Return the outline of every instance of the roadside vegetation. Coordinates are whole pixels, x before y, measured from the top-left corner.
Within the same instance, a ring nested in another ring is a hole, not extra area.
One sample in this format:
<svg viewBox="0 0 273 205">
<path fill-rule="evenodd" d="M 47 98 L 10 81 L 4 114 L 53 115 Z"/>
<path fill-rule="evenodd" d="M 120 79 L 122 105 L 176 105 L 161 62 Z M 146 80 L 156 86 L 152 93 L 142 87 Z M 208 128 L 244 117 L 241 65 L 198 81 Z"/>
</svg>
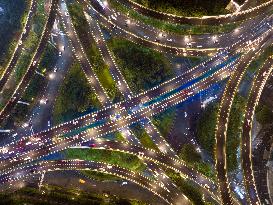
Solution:
<svg viewBox="0 0 273 205">
<path fill-rule="evenodd" d="M 142 125 L 136 124 L 132 124 L 134 125 L 130 126 L 131 129 L 134 134 L 139 140 L 143 147 L 153 149 L 156 151 L 158 151 L 158 149 L 154 142 L 153 142 L 151 138 L 145 130 L 145 129 L 140 126 Z"/>
<path fill-rule="evenodd" d="M 14 91 L 15 88 L 18 84 L 22 78 L 30 64 L 33 56 L 38 45 L 38 43 L 40 39 L 41 34 L 45 24 L 46 16 L 44 8 L 44 2 L 41 0 L 39 0 L 38 3 L 37 13 L 35 14 L 33 19 L 32 26 L 33 27 L 29 34 L 25 43 L 24 42 L 23 50 L 12 73 L 11 86 L 7 89 L 3 90 L 3 98 L 2 103 L 0 107 L 4 107 L 3 106 L 11 96 Z"/>
<path fill-rule="evenodd" d="M 23 204 L 34 205 L 54 205 L 58 204 L 69 205 L 129 205 L 145 205 L 145 202 L 140 202 L 135 200 L 118 198 L 119 197 L 107 194 L 97 194 L 90 192 L 85 192 L 79 189 L 71 189 L 63 187 L 56 186 L 50 185 L 46 185 L 42 187 L 42 192 L 35 188 L 31 187 L 25 187 L 15 191 L 16 192 L 4 192 L 0 193 L 0 205 L 19 205 Z"/>
<path fill-rule="evenodd" d="M 154 124 L 158 129 L 162 135 L 165 139 L 167 138 L 169 133 L 173 126 L 176 115 L 176 108 L 174 107 L 172 108 L 170 108 L 154 116 L 152 121 L 153 121 Z"/>
<path fill-rule="evenodd" d="M 263 53 L 253 60 L 250 64 L 247 70 L 252 73 L 255 73 L 262 65 L 268 57 L 273 55 L 273 46 L 270 46 L 266 48 Z"/>
<path fill-rule="evenodd" d="M 273 113 L 271 109 L 267 106 L 262 104 L 259 104 L 256 108 L 255 112 L 257 121 L 262 125 L 263 125 L 263 126 L 268 124 L 273 123 Z"/>
<path fill-rule="evenodd" d="M 176 15 L 185 16 L 202 17 L 200 16 L 216 15 L 225 14 L 229 12 L 225 9 L 229 2 L 228 0 L 194 0 L 196 1 L 188 0 L 170 0 L 166 2 L 165 0 L 132 0 L 134 1 L 145 6 L 146 7 L 159 11 Z"/>
<path fill-rule="evenodd" d="M 0 35 L 0 75 L 1 75 L 12 54 L 16 44 L 20 35 L 19 35 L 26 21 L 26 17 L 28 12 L 29 5 L 28 1 L 20 0 L 7 1 L 5 0 L 0 0 L 0 4 L 2 9 L 3 9 L 4 14 L 0 15 L 0 28 L 1 26 Z"/>
<path fill-rule="evenodd" d="M 110 164 L 119 166 L 134 171 L 140 172 L 145 171 L 146 167 L 143 163 L 137 156 L 129 154 L 122 152 L 108 150 L 100 149 L 74 149 L 70 148 L 65 151 L 65 156 L 69 159 L 80 159 L 93 161 L 104 162 Z"/>
<path fill-rule="evenodd" d="M 94 39 L 90 38 L 89 31 L 89 27 L 88 23 L 85 18 L 83 11 L 83 7 L 81 4 L 77 3 L 71 3 L 73 4 L 68 4 L 69 13 L 70 13 L 72 19 L 73 25 L 74 25 L 78 35 L 89 59 L 92 66 L 100 82 L 106 91 L 109 96 L 114 102 L 117 101 L 121 100 L 122 97 L 120 93 L 117 88 L 116 84 L 110 73 L 109 68 L 105 63 L 102 58 L 94 40 Z"/>
<path fill-rule="evenodd" d="M 188 199 L 195 205 L 204 205 L 208 204 L 202 199 L 202 193 L 200 189 L 198 188 L 188 180 L 183 178 L 182 178 L 180 174 L 170 169 L 166 170 L 166 173 L 170 178 L 177 186 Z"/>
<path fill-rule="evenodd" d="M 233 23 L 221 25 L 199 25 L 175 24 L 160 20 L 142 15 L 137 12 L 133 10 L 129 9 L 117 1 L 115 0 L 109 0 L 109 2 L 112 8 L 116 9 L 117 11 L 121 12 L 138 21 L 152 26 L 166 32 L 174 33 L 182 35 L 186 35 L 203 34 L 212 33 L 217 34 L 230 32 L 234 29 L 240 25 L 240 23 Z"/>
<path fill-rule="evenodd" d="M 48 72 L 52 71 L 54 66 L 57 61 L 58 56 L 58 52 L 52 45 L 48 43 L 43 53 L 41 58 L 41 62 L 36 70 L 40 73 L 44 75 L 44 76 L 38 75 L 40 74 L 35 74 L 29 85 L 26 90 L 22 98 L 22 101 L 25 102 L 30 103 L 30 105 L 18 104 L 16 104 L 15 108 L 12 110 L 11 119 L 14 123 L 21 123 L 25 121 L 28 117 L 31 111 L 36 104 L 37 104 L 42 93 L 41 91 L 44 89 L 47 83 L 47 79 L 46 79 Z"/>
<path fill-rule="evenodd" d="M 31 62 L 32 57 L 34 54 L 40 40 L 46 21 L 46 12 L 44 8 L 44 1 L 38 1 L 38 5 L 37 12 L 34 16 L 32 24 L 33 24 L 32 30 L 30 32 L 25 43 L 24 44 L 24 48 L 22 53 L 15 68 L 15 73 L 16 83 L 18 83 L 19 82 L 26 71 L 28 67 Z"/>
<path fill-rule="evenodd" d="M 56 100 L 54 109 L 53 113 L 53 117 L 54 125 L 65 121 L 79 116 L 82 112 L 94 110 L 100 108 L 100 103 L 97 98 L 86 78 L 79 64 L 74 62 L 71 67 L 61 87 L 60 86 L 59 94 Z"/>
<path fill-rule="evenodd" d="M 239 147 L 240 143 L 241 128 L 242 124 L 243 116 L 242 114 L 244 110 L 246 102 L 246 99 L 238 95 L 237 95 L 234 100 L 232 105 L 231 112 L 228 125 L 227 136 L 227 145 L 226 149 L 227 153 L 227 165 L 228 171 L 234 171 L 238 167 L 237 156 L 237 151 Z M 214 158 L 215 134 L 215 130 L 217 115 L 219 104 L 214 103 L 207 106 L 201 115 L 197 127 L 197 140 L 206 151 Z"/>
<path fill-rule="evenodd" d="M 120 38 L 112 38 L 108 43 L 109 47 L 114 54 L 117 63 L 121 71 L 129 86 L 134 93 L 138 93 L 148 89 L 157 85 L 163 82 L 173 76 L 173 71 L 171 65 L 169 61 L 163 54 L 148 48 L 133 43 L 127 40 Z"/>
<path fill-rule="evenodd" d="M 214 171 L 212 167 L 214 165 L 210 165 L 209 163 L 202 161 L 202 157 L 201 156 L 196 150 L 193 144 L 184 144 L 179 154 L 179 157 L 186 162 L 187 162 L 188 165 L 194 168 L 201 173 L 209 178 L 213 180 L 216 180 L 216 176 Z"/>
</svg>

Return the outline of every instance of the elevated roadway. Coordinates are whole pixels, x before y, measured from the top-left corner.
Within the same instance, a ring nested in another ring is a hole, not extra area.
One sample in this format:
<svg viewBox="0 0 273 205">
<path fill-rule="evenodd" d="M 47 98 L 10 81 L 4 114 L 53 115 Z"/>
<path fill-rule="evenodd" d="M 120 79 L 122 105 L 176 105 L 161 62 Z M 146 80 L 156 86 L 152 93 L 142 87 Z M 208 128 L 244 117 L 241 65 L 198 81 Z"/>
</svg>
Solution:
<svg viewBox="0 0 273 205">
<path fill-rule="evenodd" d="M 237 91 L 239 85 L 247 68 L 250 63 L 254 58 L 266 45 L 271 44 L 272 38 L 272 28 L 267 33 L 267 34 L 262 37 L 258 40 L 259 44 L 251 49 L 250 51 L 243 55 L 239 63 L 228 82 L 221 100 L 220 106 L 217 118 L 215 137 L 216 139 L 216 150 L 215 154 L 216 162 L 216 168 L 219 185 L 221 197 L 222 199 L 222 203 L 227 204 L 233 204 L 234 202 L 231 196 L 227 174 L 226 153 L 227 129 L 229 117 L 233 100 Z"/>
<path fill-rule="evenodd" d="M 253 8 L 247 9 L 248 10 L 243 10 L 229 14 L 216 16 L 191 17 L 187 17 L 179 16 L 161 12 L 151 9 L 148 8 L 131 0 L 117 0 L 121 3 L 127 7 L 136 11 L 143 15 L 155 18 L 161 20 L 178 24 L 185 24 L 208 25 L 216 25 L 236 22 L 237 21 L 242 21 L 247 19 L 252 18 L 262 13 L 273 10 L 272 9 L 273 1 L 271 0 L 268 1 L 264 3 Z"/>
<path fill-rule="evenodd" d="M 244 178 L 248 199 L 249 204 L 258 204 L 256 205 L 262 204 L 256 189 L 254 176 L 253 172 L 252 157 L 252 142 L 251 144 L 252 139 L 251 135 L 253 122 L 255 111 L 255 109 L 259 102 L 261 94 L 265 84 L 271 73 L 273 68 L 273 61 L 272 57 L 265 61 L 264 65 L 259 69 L 257 74 L 254 80 L 249 94 L 248 101 L 245 111 L 245 117 L 243 123 L 242 137 L 241 148 L 242 168 L 244 172 Z"/>
<path fill-rule="evenodd" d="M 11 97 L 5 106 L 0 112 L 0 122 L 1 122 L 6 118 L 9 116 L 10 112 L 14 106 L 15 106 L 22 96 L 34 74 L 35 74 L 36 67 L 38 66 L 40 58 L 46 45 L 50 35 L 51 30 L 53 26 L 55 20 L 57 4 L 58 0 L 52 0 L 52 5 L 51 3 L 49 15 L 47 19 L 47 23 L 45 24 L 41 39 L 40 38 L 39 44 L 32 59 L 31 58 L 31 63 L 29 64 L 25 74 L 24 75 L 20 81 Z"/>
<path fill-rule="evenodd" d="M 59 170 L 76 170 L 95 171 L 116 176 L 127 180 L 139 185 L 154 194 L 161 198 L 165 201 L 170 204 L 170 198 L 165 195 L 168 193 L 161 185 L 154 180 L 141 174 L 141 173 L 131 171 L 127 169 L 114 165 L 101 162 L 87 161 L 75 159 L 76 160 L 66 160 L 48 161 L 44 161 L 20 167 L 15 171 L 7 175 L 1 179 L 2 189 L 6 187 L 2 186 L 8 183 L 13 183 L 18 181 L 23 180 L 30 176 L 38 174 L 42 174 L 45 172 L 49 172 Z"/>
<path fill-rule="evenodd" d="M 31 0 L 30 3 L 30 7 L 26 20 L 26 22 L 23 28 L 18 41 L 16 45 L 15 49 L 9 62 L 2 74 L 0 81 L 0 92 L 2 92 L 2 90 L 9 77 L 15 66 L 22 52 L 23 48 L 23 46 L 28 36 L 30 31 L 31 31 L 31 27 L 32 21 L 37 9 L 37 0 Z"/>
</svg>

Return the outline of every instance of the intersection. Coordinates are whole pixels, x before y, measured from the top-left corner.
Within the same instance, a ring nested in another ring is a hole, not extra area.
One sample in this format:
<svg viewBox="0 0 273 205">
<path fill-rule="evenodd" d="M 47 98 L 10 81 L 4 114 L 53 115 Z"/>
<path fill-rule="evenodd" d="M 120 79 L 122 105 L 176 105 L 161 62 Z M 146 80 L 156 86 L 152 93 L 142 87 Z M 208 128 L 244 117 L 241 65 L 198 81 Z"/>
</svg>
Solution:
<svg viewBox="0 0 273 205">
<path fill-rule="evenodd" d="M 225 34 L 209 34 L 187 35 L 170 34 L 152 26 L 132 19 L 124 14 L 114 10 L 107 1 L 93 0 L 77 0 L 83 8 L 84 18 L 88 24 L 88 37 L 94 41 L 104 62 L 108 66 L 109 72 L 122 96 L 122 100 L 118 102 L 113 102 L 94 70 L 94 62 L 90 61 L 85 47 L 77 32 L 65 0 L 49 0 L 44 2 L 49 9 L 43 31 L 34 54 L 23 76 L 7 101 L 1 101 L 0 120 L 2 124 L 10 117 L 11 111 L 21 100 L 33 77 L 42 57 L 43 52 L 52 33 L 54 23 L 60 23 L 69 45 L 60 49 L 69 49 L 80 66 L 91 88 L 101 105 L 99 109 L 84 114 L 56 125 L 49 124 L 45 129 L 34 133 L 28 132 L 1 146 L 0 165 L 0 186 L 2 190 L 11 188 L 12 184 L 41 173 L 62 170 L 91 170 L 114 175 L 137 184 L 164 200 L 168 204 L 190 204 L 189 198 L 183 193 L 166 173 L 167 168 L 172 170 L 190 181 L 200 189 L 205 199 L 217 204 L 263 204 L 257 191 L 252 162 L 251 133 L 255 110 L 267 81 L 272 74 L 272 54 L 255 74 L 245 110 L 241 138 L 242 173 L 244 178 L 245 193 L 241 198 L 229 181 L 226 156 L 227 132 L 232 103 L 249 65 L 268 48 L 272 45 L 272 30 L 273 20 L 272 11 L 273 1 L 268 1 L 251 8 L 247 8 L 247 1 L 241 6 L 241 10 L 231 14 L 209 17 L 182 17 L 152 10 L 130 0 L 118 0 L 121 4 L 143 15 L 173 23 L 182 24 L 210 25 L 243 22 L 240 26 Z M 215 167 L 217 179 L 212 180 L 179 158 L 178 154 L 160 132 L 151 118 L 176 106 L 193 100 L 195 96 L 208 90 L 214 85 L 227 81 L 221 100 L 215 128 Z M 132 91 L 115 57 L 107 44 L 107 39 L 104 33 L 105 29 L 110 30 L 113 35 L 117 35 L 142 46 L 148 47 L 167 55 L 190 56 L 208 56 L 206 60 L 167 80 L 154 87 L 138 93 Z M 43 160 L 47 157 L 71 148 L 76 149 L 85 149 L 106 150 L 124 153 L 136 156 L 144 162 L 151 176 L 147 176 L 119 166 L 102 162 L 90 161 L 78 159 L 70 160 Z M 38 0 L 31 0 L 25 26 L 9 62 L 4 70 L 0 80 L 1 93 L 15 67 L 31 28 L 30 23 L 37 8 Z M 148 134 L 157 149 L 153 150 L 144 147 L 131 129 L 134 123 L 139 123 Z M 119 132 L 123 135 L 125 142 L 104 139 L 104 136 Z M 85 146 L 91 142 L 95 143 L 95 147 Z M 59 51 L 59 56 L 63 55 L 63 51 Z"/>
</svg>

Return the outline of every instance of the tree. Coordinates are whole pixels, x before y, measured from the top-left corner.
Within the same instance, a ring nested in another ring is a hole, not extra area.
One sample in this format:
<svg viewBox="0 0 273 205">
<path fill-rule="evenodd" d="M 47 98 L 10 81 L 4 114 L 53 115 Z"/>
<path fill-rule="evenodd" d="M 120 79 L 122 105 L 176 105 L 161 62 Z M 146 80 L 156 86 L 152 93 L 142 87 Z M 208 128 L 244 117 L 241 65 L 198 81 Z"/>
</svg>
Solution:
<svg viewBox="0 0 273 205">
<path fill-rule="evenodd" d="M 195 145 L 189 144 L 184 144 L 180 152 L 179 157 L 185 161 L 191 163 L 199 162 L 201 160 L 201 156 L 196 150 L 194 146 Z"/>
<path fill-rule="evenodd" d="M 256 112 L 256 118 L 259 123 L 263 125 L 268 124 L 273 122 L 273 114 L 272 110 L 271 110 L 265 105 L 261 105 L 257 107 Z"/>
</svg>

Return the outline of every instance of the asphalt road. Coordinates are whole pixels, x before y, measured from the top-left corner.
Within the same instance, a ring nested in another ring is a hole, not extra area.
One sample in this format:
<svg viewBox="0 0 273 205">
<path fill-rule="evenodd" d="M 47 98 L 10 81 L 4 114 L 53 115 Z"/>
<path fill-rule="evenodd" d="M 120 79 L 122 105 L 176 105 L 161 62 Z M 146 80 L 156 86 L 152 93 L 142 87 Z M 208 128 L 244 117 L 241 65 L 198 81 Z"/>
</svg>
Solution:
<svg viewBox="0 0 273 205">
<path fill-rule="evenodd" d="M 220 110 L 218 116 L 216 126 L 216 136 L 215 134 L 216 142 L 216 150 L 215 154 L 217 175 L 220 187 L 220 191 L 223 204 L 232 204 L 233 202 L 230 192 L 229 184 L 227 175 L 226 164 L 226 140 L 227 126 L 232 103 L 235 95 L 237 91 L 239 85 L 248 66 L 252 60 L 266 45 L 270 45 L 272 40 L 272 31 L 260 41 L 258 45 L 254 47 L 251 51 L 247 52 L 241 59 L 237 67 L 233 73 L 225 89 L 224 94 L 221 100 L 220 106 Z"/>
<path fill-rule="evenodd" d="M 22 30 L 21 34 L 14 51 L 12 57 L 9 62 L 2 74 L 0 81 L 0 91 L 2 92 L 3 87 L 5 83 L 6 83 L 18 60 L 23 50 L 23 46 L 26 41 L 30 31 L 31 31 L 32 25 L 33 16 L 35 15 L 37 8 L 37 0 L 31 0 L 30 4 L 30 8 L 27 16 L 25 25 L 23 29 Z"/>
<path fill-rule="evenodd" d="M 16 104 L 19 101 L 27 87 L 31 79 L 35 73 L 36 67 L 45 47 L 51 32 L 53 24 L 55 20 L 56 13 L 57 3 L 58 0 L 53 0 L 51 7 L 51 8 L 47 22 L 44 28 L 43 34 L 40 41 L 39 45 L 31 61 L 31 63 L 28 67 L 23 77 L 17 86 L 12 96 L 0 113 L 0 122 L 4 120 L 5 118 L 9 116 L 10 112 L 10 111 Z"/>
<path fill-rule="evenodd" d="M 246 108 L 245 116 L 243 126 L 241 148 L 242 168 L 244 172 L 246 190 L 248 194 L 248 199 L 250 204 L 261 204 L 256 188 L 255 183 L 253 172 L 252 158 L 251 133 L 255 109 L 259 102 L 262 91 L 267 80 L 270 75 L 273 68 L 273 59 L 269 58 L 259 70 L 253 82 L 251 91 L 250 91 Z"/>
<path fill-rule="evenodd" d="M 126 6 L 144 15 L 155 18 L 161 20 L 178 24 L 187 24 L 208 25 L 216 25 L 245 20 L 245 19 L 250 17 L 254 17 L 261 13 L 268 11 L 272 9 L 273 1 L 269 1 L 264 4 L 261 5 L 254 8 L 251 8 L 247 10 L 236 12 L 231 14 L 215 16 L 193 17 L 186 17 L 178 16 L 161 12 L 156 11 L 143 6 L 137 3 L 132 0 L 120 0 L 118 1 L 122 3 Z"/>
</svg>

